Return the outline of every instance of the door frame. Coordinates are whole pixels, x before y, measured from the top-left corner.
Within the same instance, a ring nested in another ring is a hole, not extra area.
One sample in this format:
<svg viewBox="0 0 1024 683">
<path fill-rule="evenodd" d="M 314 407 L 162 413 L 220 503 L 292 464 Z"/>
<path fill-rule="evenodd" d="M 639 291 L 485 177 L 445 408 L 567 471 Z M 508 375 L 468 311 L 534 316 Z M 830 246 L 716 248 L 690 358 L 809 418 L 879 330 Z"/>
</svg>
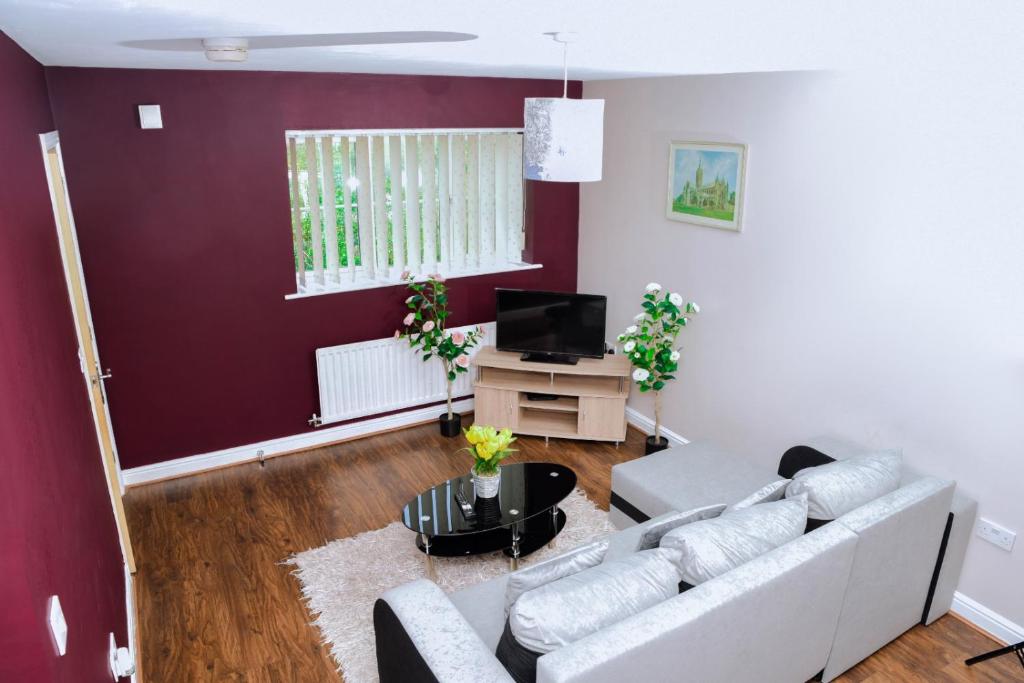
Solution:
<svg viewBox="0 0 1024 683">
<path fill-rule="evenodd" d="M 83 331 L 80 327 L 80 314 L 89 326 L 92 356 L 98 364 L 100 359 L 78 242 L 76 226 L 68 192 L 58 130 L 39 135 L 61 257 L 78 346 L 80 366 L 89 400 L 100 453 L 112 506 L 123 560 L 130 573 L 135 574 L 136 568 L 123 503 L 124 484 L 105 391 L 102 379 L 98 381 L 98 391 L 103 397 L 98 406 L 93 390 L 92 369 L 87 367 Z M 84 311 L 79 311 L 75 298 L 73 276 L 77 274 Z M 71 244 L 65 240 L 60 204 L 63 204 Z M 56 170 L 60 174 L 62 196 L 58 197 L 52 173 Z M 55 157 L 56 169 L 51 167 L 51 153 Z M 109 455 L 104 447 L 105 442 L 110 444 Z M 69 260 L 72 254 L 74 258 L 74 271 Z M 106 431 L 100 426 L 105 421 Z M 105 420 L 101 421 L 100 409 Z"/>
</svg>

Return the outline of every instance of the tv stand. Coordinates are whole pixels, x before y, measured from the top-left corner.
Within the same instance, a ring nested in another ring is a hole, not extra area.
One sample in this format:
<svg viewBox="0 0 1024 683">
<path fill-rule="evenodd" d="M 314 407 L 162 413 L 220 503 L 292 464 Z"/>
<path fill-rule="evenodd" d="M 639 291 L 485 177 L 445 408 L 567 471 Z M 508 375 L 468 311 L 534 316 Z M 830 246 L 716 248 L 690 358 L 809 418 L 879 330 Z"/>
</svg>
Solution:
<svg viewBox="0 0 1024 683">
<path fill-rule="evenodd" d="M 472 360 L 477 373 L 474 387 L 476 423 L 510 429 L 517 434 L 562 438 L 621 442 L 626 436 L 625 406 L 630 387 L 630 364 L 625 356 L 607 355 L 601 359 L 581 358 L 576 365 L 555 364 L 521 359 L 519 353 L 498 351 L 493 347 L 483 347 Z M 554 400 L 531 401 L 528 394 L 551 394 Z"/>
<path fill-rule="evenodd" d="M 532 352 L 526 352 L 521 355 L 520 361 L 548 363 L 557 364 L 574 365 L 578 364 L 579 358 L 575 356 L 558 355 Z"/>
</svg>

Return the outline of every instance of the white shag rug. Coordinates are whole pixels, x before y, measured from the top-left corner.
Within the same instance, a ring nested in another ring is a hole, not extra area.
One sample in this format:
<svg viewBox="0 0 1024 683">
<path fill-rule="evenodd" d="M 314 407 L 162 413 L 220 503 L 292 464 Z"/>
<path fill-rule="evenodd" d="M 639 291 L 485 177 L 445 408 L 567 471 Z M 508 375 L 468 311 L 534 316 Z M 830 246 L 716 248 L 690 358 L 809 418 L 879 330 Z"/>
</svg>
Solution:
<svg viewBox="0 0 1024 683">
<path fill-rule="evenodd" d="M 426 576 L 424 556 L 415 546 L 415 534 L 397 521 L 386 527 L 329 543 L 321 547 L 298 553 L 285 561 L 296 566 L 294 573 L 300 582 L 302 595 L 346 683 L 374 683 L 378 681 L 371 609 L 376 599 L 389 588 Z M 606 535 L 615 530 L 606 513 L 591 502 L 580 489 L 575 489 L 559 506 L 566 512 L 567 523 L 558 536 L 555 550 L 545 547 L 522 559 L 519 567 L 529 566 Z M 509 572 L 509 560 L 502 552 L 454 558 L 436 557 L 434 561 L 438 585 L 447 593 Z"/>
</svg>

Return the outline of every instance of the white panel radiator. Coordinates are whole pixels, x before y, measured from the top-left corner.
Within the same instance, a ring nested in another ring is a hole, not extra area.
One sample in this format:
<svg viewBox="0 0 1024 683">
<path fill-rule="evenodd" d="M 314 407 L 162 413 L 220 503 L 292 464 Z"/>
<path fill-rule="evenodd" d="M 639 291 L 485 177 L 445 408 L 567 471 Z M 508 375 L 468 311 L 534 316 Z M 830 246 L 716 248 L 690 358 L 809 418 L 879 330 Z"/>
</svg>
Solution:
<svg viewBox="0 0 1024 683">
<path fill-rule="evenodd" d="M 420 354 L 414 352 L 405 339 L 387 338 L 317 349 L 316 358 L 321 416 L 314 416 L 313 424 L 328 424 L 445 400 L 447 396 L 441 362 L 433 358 L 424 362 Z M 475 372 L 459 373 L 453 388 L 453 397 L 467 396 L 473 393 L 472 380 Z M 483 345 L 494 345 L 495 323 L 482 323 L 484 331 Z M 453 329 L 468 331 L 476 326 L 467 326 Z M 470 352 L 471 358 L 481 346 L 477 346 Z"/>
</svg>

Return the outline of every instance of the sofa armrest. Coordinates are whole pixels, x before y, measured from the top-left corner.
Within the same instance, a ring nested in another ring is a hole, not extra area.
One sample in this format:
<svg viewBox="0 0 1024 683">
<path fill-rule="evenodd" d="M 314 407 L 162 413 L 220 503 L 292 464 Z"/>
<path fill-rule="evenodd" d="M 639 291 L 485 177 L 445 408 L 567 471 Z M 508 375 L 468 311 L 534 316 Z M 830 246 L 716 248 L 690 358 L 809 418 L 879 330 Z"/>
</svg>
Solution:
<svg viewBox="0 0 1024 683">
<path fill-rule="evenodd" d="M 922 620 L 927 626 L 950 610 L 959 580 L 969 540 L 972 534 L 977 515 L 977 502 L 956 490 L 953 496 L 949 517 L 950 521 L 944 551 L 937 567 L 938 575 L 930 601 Z M 852 441 L 839 437 L 822 435 L 804 442 L 810 446 L 840 460 L 868 453 L 868 449 Z M 926 475 L 905 463 L 901 486 L 906 486 L 923 479 Z"/>
<path fill-rule="evenodd" d="M 474 683 L 492 680 L 496 683 L 515 683 L 475 631 L 440 588 L 431 581 L 420 579 L 386 591 L 374 604 L 374 625 L 379 676 L 381 683 Z"/>
<path fill-rule="evenodd" d="M 951 506 L 949 530 L 943 555 L 940 559 L 939 575 L 928 611 L 924 616 L 924 624 L 930 624 L 950 610 L 959 581 L 968 543 L 972 535 L 977 515 L 977 502 L 959 492 L 955 492 Z"/>
</svg>

